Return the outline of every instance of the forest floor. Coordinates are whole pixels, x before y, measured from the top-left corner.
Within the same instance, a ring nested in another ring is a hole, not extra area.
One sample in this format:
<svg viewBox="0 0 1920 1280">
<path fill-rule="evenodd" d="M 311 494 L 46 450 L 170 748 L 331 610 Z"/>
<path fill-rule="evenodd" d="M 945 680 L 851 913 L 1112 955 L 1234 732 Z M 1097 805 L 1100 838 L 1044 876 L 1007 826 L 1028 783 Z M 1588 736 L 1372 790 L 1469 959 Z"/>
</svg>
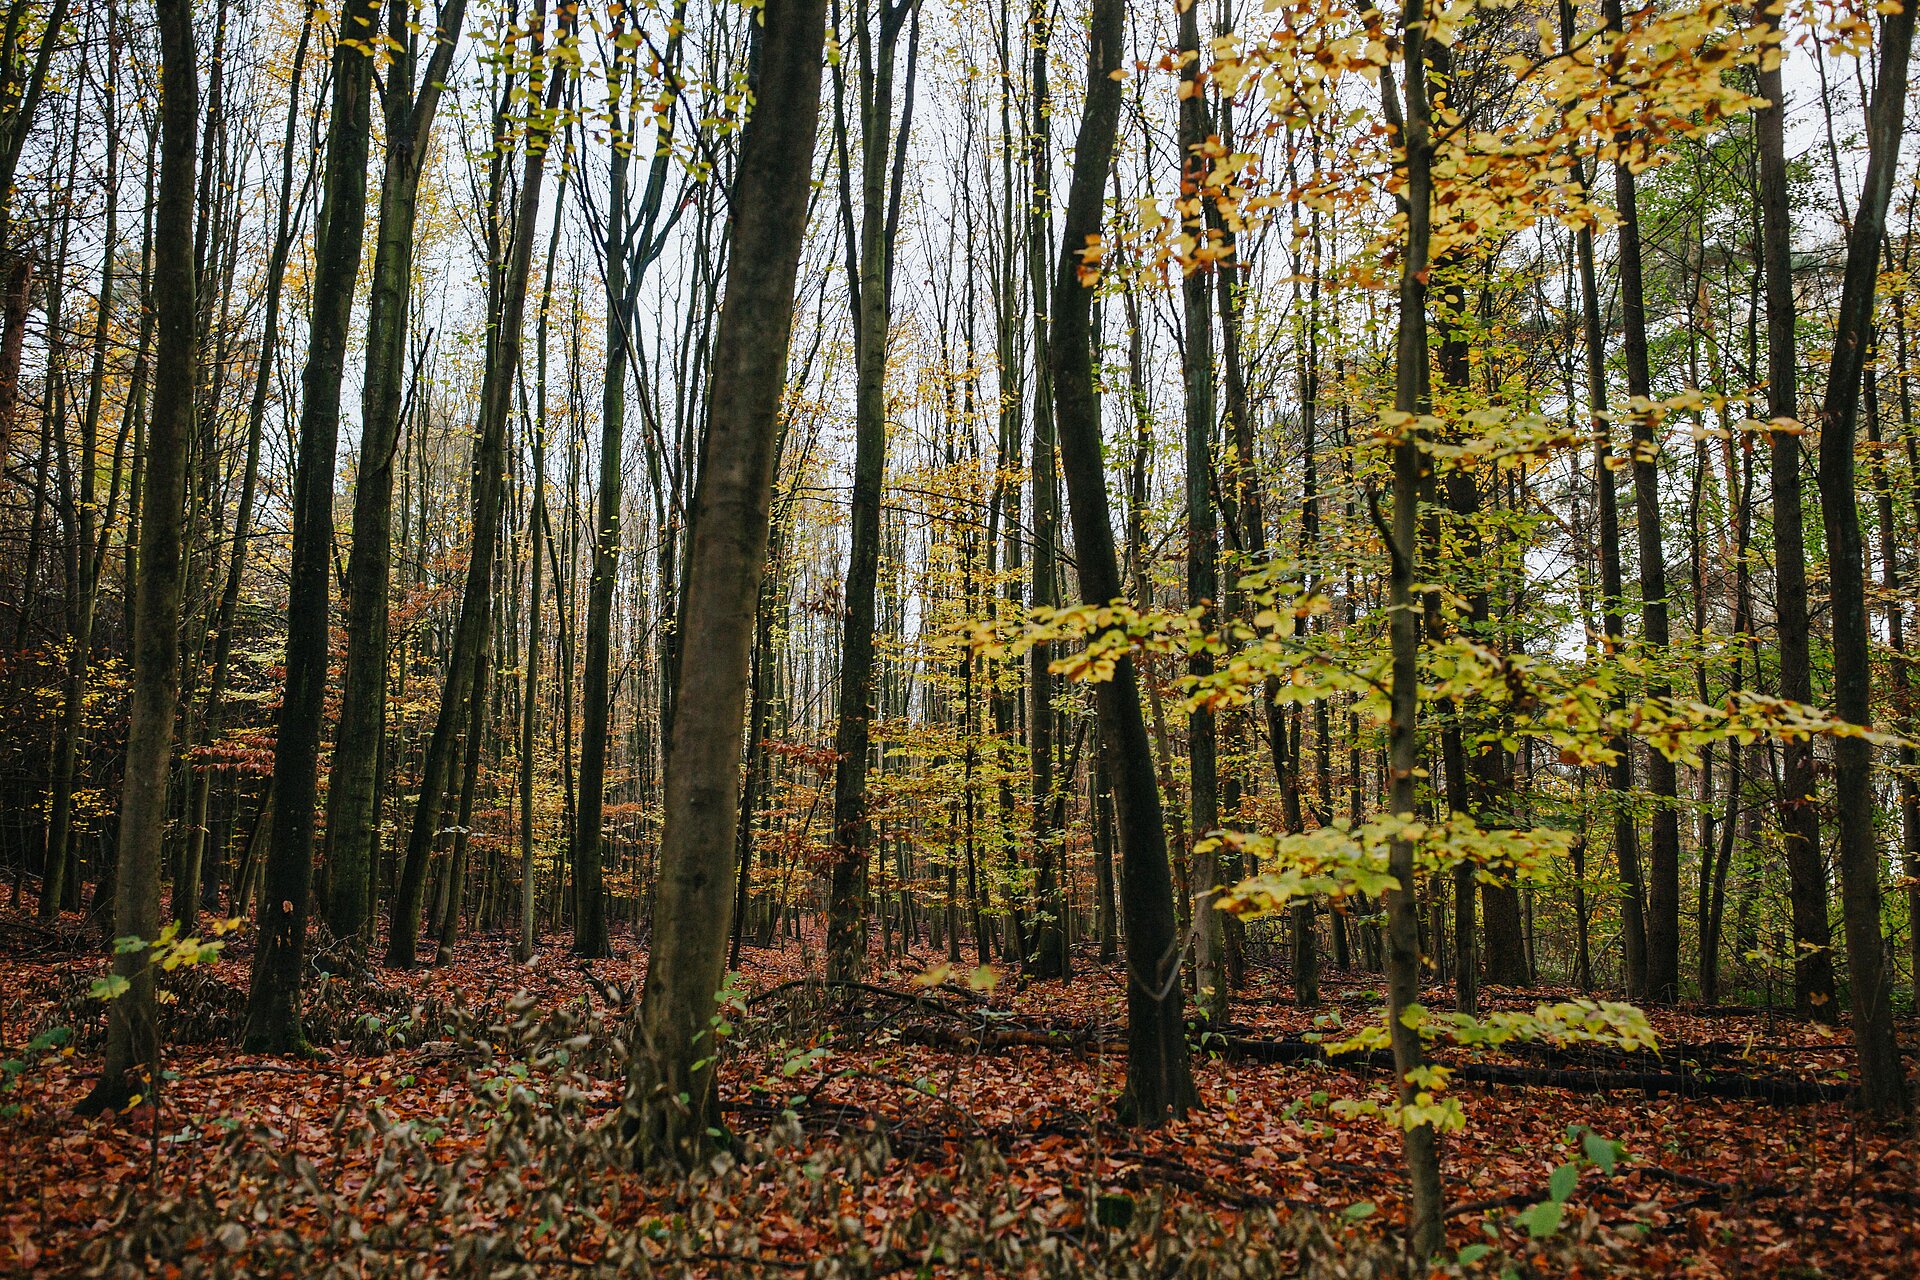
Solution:
<svg viewBox="0 0 1920 1280">
<path fill-rule="evenodd" d="M 117 1119 L 79 1120 L 71 1112 L 99 1070 L 100 1008 L 84 994 L 102 964 L 75 916 L 51 931 L 17 910 L 0 914 L 0 1226 L 0 1274 L 480 1274 L 637 1274 L 643 1258 L 661 1275 L 1263 1275 L 1275 1270 L 1326 1276 L 1384 1274 L 1406 1187 L 1396 1134 L 1335 1102 L 1385 1098 L 1389 1075 L 1367 1062 L 1326 1065 L 1302 1036 L 1337 1009 L 1352 1026 L 1376 1015 L 1374 979 L 1332 974 L 1319 1011 L 1295 1009 L 1285 976 L 1258 966 L 1234 1003 L 1235 1025 L 1194 1060 L 1203 1109 L 1155 1132 L 1115 1128 L 1110 1107 L 1124 1080 L 1122 973 L 1082 953 L 1071 982 L 1000 982 L 986 995 L 941 975 L 930 948 L 883 967 L 841 1007 L 807 979 L 819 958 L 805 941 L 745 950 L 720 1091 L 739 1154 L 694 1178 L 646 1180 L 615 1165 L 623 1005 L 640 986 L 645 954 L 621 937 L 613 960 L 581 964 L 551 935 L 532 964 L 515 964 L 505 938 L 470 938 L 445 966 L 321 984 L 308 1032 L 322 1046 L 310 1060 L 255 1058 L 231 1048 L 245 991 L 248 947 L 165 985 L 169 1081 L 159 1102 Z M 1450 1244 L 1467 1250 L 1469 1275 L 1920 1276 L 1920 1177 L 1913 1134 L 1863 1126 L 1846 1105 L 1847 1037 L 1761 1011 L 1651 1010 L 1663 1044 L 1657 1055 L 1532 1053 L 1480 1059 L 1454 1083 L 1469 1124 L 1443 1144 Z M 1537 1238 L 1520 1216 L 1548 1196 L 1556 1167 L 1581 1160 L 1584 1128 L 1625 1147 L 1611 1172 L 1585 1162 L 1559 1229 Z M 1569 993 L 1496 991 L 1490 1003 L 1515 1008 Z M 29 1039 L 55 1025 L 75 1028 L 66 1043 L 28 1050 Z"/>
</svg>

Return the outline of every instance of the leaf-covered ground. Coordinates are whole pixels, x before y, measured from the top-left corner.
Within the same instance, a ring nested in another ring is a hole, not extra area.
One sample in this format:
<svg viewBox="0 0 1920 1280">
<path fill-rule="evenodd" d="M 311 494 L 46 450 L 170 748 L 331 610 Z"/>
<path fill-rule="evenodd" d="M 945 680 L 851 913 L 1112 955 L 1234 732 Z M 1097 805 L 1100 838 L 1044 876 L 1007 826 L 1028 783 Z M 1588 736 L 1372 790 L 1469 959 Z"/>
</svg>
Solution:
<svg viewBox="0 0 1920 1280">
<path fill-rule="evenodd" d="M 1335 1101 L 1383 1096 L 1389 1077 L 1371 1066 L 1314 1062 L 1300 1037 L 1337 1008 L 1350 1025 L 1374 1015 L 1373 985 L 1358 973 L 1328 984 L 1320 1011 L 1296 1010 L 1283 978 L 1259 967 L 1235 1003 L 1236 1023 L 1197 1064 L 1204 1109 L 1158 1132 L 1119 1130 L 1109 1117 L 1124 1071 L 1120 972 L 1084 954 L 1070 983 L 926 986 L 932 952 L 874 973 L 871 990 L 820 991 L 812 947 L 748 948 L 723 1087 L 741 1158 L 691 1181 L 644 1180 L 612 1163 L 618 1117 L 620 1007 L 645 972 L 641 953 L 583 966 L 552 936 L 532 965 L 515 964 L 503 939 L 472 939 L 448 966 L 330 985 L 312 1020 L 336 1042 L 310 1062 L 248 1057 L 225 1044 L 244 998 L 247 948 L 173 985 L 171 1081 L 159 1103 L 117 1120 L 78 1121 L 70 1112 L 98 1069 L 98 1010 L 83 993 L 98 964 L 71 922 L 57 933 L 0 912 L 0 1056 L 13 1060 L 0 1117 L 0 1274 L 320 1273 L 588 1274 L 653 1264 L 661 1274 L 1269 1274 L 1314 1253 L 1323 1274 L 1379 1274 L 1405 1192 L 1396 1139 L 1377 1119 L 1336 1115 Z M 1920 1273 L 1920 1181 L 1913 1135 L 1860 1125 L 1843 1101 L 1784 1101 L 1811 1082 L 1844 1089 L 1847 1040 L 1761 1011 L 1654 1010 L 1664 1046 L 1657 1059 L 1539 1053 L 1498 1059 L 1500 1080 L 1457 1082 L 1470 1126 L 1444 1145 L 1451 1242 L 1477 1257 L 1469 1273 L 1911 1277 Z M 1579 1163 L 1586 1131 L 1621 1143 L 1627 1154 L 1611 1172 L 1584 1162 L 1560 1230 L 1537 1241 L 1520 1223 L 1563 1163 Z M 23 1052 L 34 1034 L 60 1024 L 77 1035 L 48 1053 Z M 1566 992 L 1494 992 L 1513 1008 Z"/>
</svg>

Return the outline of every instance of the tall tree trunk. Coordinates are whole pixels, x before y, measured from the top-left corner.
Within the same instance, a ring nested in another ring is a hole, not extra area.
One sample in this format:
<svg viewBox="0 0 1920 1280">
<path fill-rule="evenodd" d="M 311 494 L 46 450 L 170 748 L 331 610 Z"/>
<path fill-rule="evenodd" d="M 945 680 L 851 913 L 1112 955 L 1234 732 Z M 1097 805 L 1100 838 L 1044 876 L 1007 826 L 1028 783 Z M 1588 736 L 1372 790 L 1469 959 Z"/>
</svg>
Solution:
<svg viewBox="0 0 1920 1280">
<path fill-rule="evenodd" d="M 837 981 L 856 978 L 865 965 L 867 869 L 871 854 L 871 833 L 867 813 L 867 783 L 873 714 L 877 583 L 881 544 L 881 502 L 886 463 L 885 381 L 894 222 L 886 202 L 895 56 L 902 25 L 917 9 L 917 0 L 878 0 L 878 15 L 869 15 L 866 0 L 859 0 L 858 30 L 861 124 L 861 212 L 853 302 L 856 353 L 855 454 L 849 508 L 849 556 L 845 583 L 834 784 L 828 932 L 828 975 Z"/>
<path fill-rule="evenodd" d="M 252 1051 L 285 1052 L 302 1049 L 300 994 L 310 890 L 320 742 L 328 680 L 334 484 L 340 416 L 340 392 L 365 225 L 374 41 L 380 0 L 357 0 L 343 11 L 332 63 L 334 86 L 314 272 L 313 301 L 294 484 L 284 699 L 278 721 L 274 770 L 276 805 L 268 847 L 244 1043 Z"/>
<path fill-rule="evenodd" d="M 418 191 L 434 117 L 464 17 L 467 0 L 443 0 L 424 77 L 413 91 L 413 56 L 394 59 L 385 82 L 386 154 L 367 321 L 361 443 L 354 497 L 353 532 L 345 582 L 347 646 L 340 713 L 327 801 L 328 857 L 326 920 L 332 935 L 359 945 L 370 931 L 378 840 L 378 801 L 387 694 L 393 509 L 393 462 L 400 440 Z M 389 0 L 388 37 L 411 51 L 409 0 Z"/>
<path fill-rule="evenodd" d="M 766 0 L 759 34 L 757 100 L 778 108 L 751 113 L 744 131 L 732 202 L 731 254 L 712 367 L 707 446 L 693 501 L 689 575 L 682 613 L 683 641 L 702 660 L 680 666 L 665 802 L 652 949 L 633 1035 L 627 1106 L 637 1158 L 648 1164 L 685 1161 L 706 1148 L 720 1121 L 715 1085 L 717 1048 L 710 1039 L 715 997 L 723 977 L 732 903 L 740 755 L 755 613 L 768 545 L 776 431 L 793 320 L 794 292 L 811 182 L 825 32 L 824 0 Z"/>
<path fill-rule="evenodd" d="M 1060 602 L 1058 579 L 1060 513 L 1057 446 L 1049 364 L 1047 296 L 1052 219 L 1051 122 L 1047 71 L 1052 23 L 1044 3 L 1036 2 L 1030 11 L 1028 132 L 1031 189 L 1027 234 L 1028 275 L 1034 304 L 1034 361 L 1032 501 L 1034 538 L 1031 601 L 1034 608 L 1057 607 Z M 1070 968 L 1063 845 L 1057 817 L 1062 783 L 1055 776 L 1054 679 L 1049 669 L 1052 655 L 1045 645 L 1035 645 L 1028 654 L 1028 724 L 1031 767 L 1036 888 L 1030 971 L 1035 978 L 1066 979 Z"/>
<path fill-rule="evenodd" d="M 1589 412 L 1595 436 L 1594 473 L 1596 496 L 1602 623 L 1606 654 L 1611 658 L 1624 644 L 1624 592 L 1618 507 L 1606 381 L 1606 355 L 1592 229 L 1583 225 L 1576 234 Z M 1608 742 L 1615 758 L 1607 773 L 1614 824 L 1614 850 L 1621 883 L 1621 939 L 1627 994 L 1638 998 L 1647 993 L 1645 903 L 1637 827 L 1632 813 L 1633 768 L 1631 739 L 1622 733 Z M 1571 46 L 1575 36 L 1572 0 L 1560 0 L 1562 45 Z M 1583 185 L 1586 181 L 1585 163 L 1576 158 Z M 1616 695 L 1615 706 L 1623 705 L 1623 695 Z"/>
<path fill-rule="evenodd" d="M 505 437 L 523 338 L 523 321 L 549 141 L 569 72 L 565 62 L 545 59 L 545 40 L 563 45 L 572 35 L 578 11 L 572 4 L 562 4 L 553 33 L 548 33 L 543 0 L 529 19 L 537 68 L 548 78 L 543 96 L 530 89 L 527 102 L 536 104 L 527 123 L 526 156 L 508 249 L 502 267 L 499 305 L 490 337 L 472 465 L 472 543 L 440 707 L 421 769 L 421 779 L 406 854 L 389 919 L 388 965 L 405 968 L 415 965 L 423 894 L 460 726 L 465 722 L 486 644 L 491 602 L 493 562 L 498 540 L 505 469 Z"/>
<path fill-rule="evenodd" d="M 1216 416 L 1209 266 L 1195 262 L 1182 278 L 1183 341 L 1185 512 L 1187 526 L 1186 577 L 1188 608 L 1204 610 L 1202 626 L 1213 626 L 1219 586 L 1216 518 L 1210 481 Z M 1191 888 L 1194 980 L 1197 1001 L 1215 1026 L 1225 1023 L 1229 990 L 1224 969 L 1224 939 L 1220 914 L 1215 907 L 1220 881 L 1218 853 L 1198 851 L 1201 844 L 1215 837 L 1220 824 L 1216 726 L 1212 709 L 1202 704 L 1188 712 L 1189 832 L 1194 844 L 1185 851 Z M 1178 40 L 1183 59 L 1178 122 L 1183 174 L 1181 188 L 1206 203 L 1205 179 L 1213 164 L 1203 150 L 1212 132 L 1202 80 L 1196 5 L 1189 4 L 1178 15 Z M 1188 655 L 1188 675 L 1203 680 L 1213 673 L 1212 653 L 1202 646 Z M 1188 230 L 1204 242 L 1205 220 L 1199 214 L 1188 220 Z"/>
<path fill-rule="evenodd" d="M 571 848 L 575 898 L 573 953 L 594 960 L 610 955 L 603 873 L 602 829 L 611 703 L 611 616 L 620 555 L 625 401 L 631 327 L 627 303 L 628 180 L 631 144 L 623 130 L 632 121 L 624 111 L 621 73 L 617 61 L 608 88 L 614 144 L 610 158 L 603 266 L 606 297 L 606 355 L 603 373 L 597 514 L 583 644 L 582 721 L 579 768 L 579 799 Z"/>
<path fill-rule="evenodd" d="M 63 881 L 73 855 L 70 849 L 76 760 L 83 725 L 85 696 L 91 661 L 100 576 L 112 523 L 111 509 L 95 534 L 98 436 L 116 286 L 115 259 L 118 252 L 118 162 L 120 147 L 117 89 L 121 38 L 117 5 L 108 5 L 108 57 L 102 107 L 104 117 L 106 213 L 88 395 L 81 422 L 78 503 L 74 510 L 74 581 L 62 709 L 55 745 L 40 910 L 44 919 L 56 915 L 71 887 Z"/>
<path fill-rule="evenodd" d="M 1647 650 L 1647 699 L 1658 702 L 1671 698 L 1671 686 L 1661 671 L 1670 642 L 1669 609 L 1659 495 L 1658 445 L 1654 419 L 1644 406 L 1651 393 L 1636 176 L 1631 166 L 1621 161 L 1614 166 L 1615 198 L 1620 219 L 1618 261 L 1622 308 L 1623 353 L 1634 447 L 1632 460 L 1642 617 L 1642 638 Z M 1678 998 L 1680 893 L 1677 769 L 1673 761 L 1656 748 L 1648 754 L 1648 787 L 1653 800 L 1647 872 L 1646 924 L 1647 996 L 1668 1002 Z M 1604 0 L 1607 27 L 1617 32 L 1621 26 L 1621 0 Z"/>
<path fill-rule="evenodd" d="M 1780 824 L 1789 878 L 1793 933 L 1795 1005 L 1799 1015 L 1829 1022 L 1837 1018 L 1825 860 L 1821 852 L 1813 739 L 1799 736 L 1782 743 Z M 1798 417 L 1796 307 L 1791 265 L 1792 217 L 1784 136 L 1784 81 L 1779 66 L 1759 70 L 1759 91 L 1768 103 L 1755 113 L 1768 339 L 1768 412 L 1773 421 L 1795 421 Z M 1771 434 L 1770 465 L 1780 696 L 1804 704 L 1813 701 L 1802 492 L 1800 432 L 1797 428 Z M 1777 30 L 1778 15 L 1763 8 L 1755 17 Z"/>
<path fill-rule="evenodd" d="M 198 86 L 191 0 L 156 0 L 161 50 L 160 94 L 161 168 L 156 216 L 155 289 L 158 355 L 140 531 L 142 572 L 135 587 L 134 678 L 126 769 L 120 809 L 114 928 L 117 934 L 152 941 L 159 933 L 161 908 L 159 866 L 166 811 L 166 791 L 179 680 L 179 633 L 187 446 L 193 432 L 196 349 L 192 237 Z M 107 1047 L 100 1081 L 79 1108 L 84 1114 L 120 1108 L 157 1086 L 159 1047 L 153 967 L 147 949 L 116 949 L 113 972 L 129 985 L 109 1006 Z"/>
<path fill-rule="evenodd" d="M 1827 533 L 1833 626 L 1834 712 L 1840 720 L 1863 727 L 1871 723 L 1871 636 L 1866 607 L 1864 553 L 1855 486 L 1855 445 L 1863 371 L 1868 350 L 1886 212 L 1897 170 L 1917 5 L 1908 4 L 1882 20 L 1876 85 L 1868 119 L 1870 155 L 1847 244 L 1847 256 L 1822 415 L 1817 476 Z M 1872 745 L 1864 738 L 1847 734 L 1833 744 L 1836 823 L 1853 1034 L 1859 1063 L 1861 1105 L 1879 1116 L 1905 1115 L 1910 1104 L 1891 1016 L 1892 971 L 1882 931 L 1879 844 L 1872 776 Z"/>
<path fill-rule="evenodd" d="M 1423 0 L 1408 0 L 1400 16 L 1406 105 L 1403 112 L 1390 64 L 1381 70 L 1383 106 L 1400 139 L 1405 183 L 1400 203 L 1407 216 L 1405 243 L 1401 251 L 1395 367 L 1395 409 L 1409 418 L 1427 411 L 1426 368 L 1428 357 L 1426 295 L 1433 187 L 1431 138 L 1425 50 L 1426 8 Z M 1408 822 L 1417 816 L 1416 771 L 1419 760 L 1418 621 L 1414 601 L 1419 535 L 1419 501 L 1425 464 L 1419 439 L 1410 424 L 1392 444 L 1392 511 L 1389 596 L 1391 657 L 1387 813 Z M 1408 1011 L 1418 1005 L 1420 951 L 1413 840 L 1402 834 L 1389 842 L 1389 870 L 1397 883 L 1384 894 L 1387 919 L 1388 1019 L 1400 1105 L 1413 1104 L 1425 1056 L 1418 1029 L 1407 1021 Z M 1411 1188 L 1408 1234 L 1418 1256 L 1432 1255 L 1443 1244 L 1442 1191 L 1439 1174 L 1437 1132 L 1423 1122 L 1403 1131 Z"/>
<path fill-rule="evenodd" d="M 1121 853 L 1121 901 L 1127 947 L 1128 1066 L 1120 1113 L 1127 1122 L 1152 1126 L 1183 1115 L 1199 1102 L 1191 1079 L 1179 977 L 1179 944 L 1160 798 L 1132 659 L 1122 653 L 1110 678 L 1095 685 L 1101 752 L 1114 788 L 1116 824 Z M 1086 89 L 1053 289 L 1051 363 L 1062 470 L 1068 492 L 1083 599 L 1101 606 L 1125 597 L 1112 532 L 1091 353 L 1092 279 L 1082 279 L 1085 251 L 1101 229 L 1105 187 L 1117 132 L 1122 89 L 1115 75 L 1123 54 L 1124 8 L 1123 0 L 1093 0 Z"/>
</svg>

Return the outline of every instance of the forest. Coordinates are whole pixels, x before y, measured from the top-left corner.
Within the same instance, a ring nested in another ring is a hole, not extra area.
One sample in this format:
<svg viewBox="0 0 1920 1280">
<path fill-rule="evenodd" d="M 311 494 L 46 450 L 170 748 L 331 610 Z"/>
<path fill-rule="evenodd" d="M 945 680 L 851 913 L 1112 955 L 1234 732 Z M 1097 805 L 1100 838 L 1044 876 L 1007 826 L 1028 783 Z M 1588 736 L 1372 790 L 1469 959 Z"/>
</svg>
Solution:
<svg viewBox="0 0 1920 1280">
<path fill-rule="evenodd" d="M 31 0 L 0 0 L 0 1275 L 144 1277 L 1543 1277 L 1913 1277 L 1920 1267 L 1920 147 L 1910 143 L 1912 0 Z"/>
</svg>

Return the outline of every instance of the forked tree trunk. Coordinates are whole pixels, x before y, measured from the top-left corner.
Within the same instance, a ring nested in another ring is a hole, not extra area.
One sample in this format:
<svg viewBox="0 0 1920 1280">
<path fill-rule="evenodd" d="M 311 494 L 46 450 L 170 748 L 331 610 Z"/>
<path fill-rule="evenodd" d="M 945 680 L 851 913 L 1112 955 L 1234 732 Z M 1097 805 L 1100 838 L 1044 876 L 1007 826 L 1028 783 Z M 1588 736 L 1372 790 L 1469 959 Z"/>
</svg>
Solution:
<svg viewBox="0 0 1920 1280">
<path fill-rule="evenodd" d="M 393 463 L 400 437 L 418 191 L 433 122 L 468 0 L 444 0 L 426 70 L 415 93 L 410 58 L 398 58 L 388 68 L 384 96 L 387 147 L 368 312 L 361 443 L 354 497 L 353 532 L 346 577 L 347 645 L 340 716 L 329 783 L 326 920 L 333 935 L 359 946 L 372 918 L 382 738 L 385 732 L 393 512 Z M 405 48 L 412 6 L 405 0 L 390 0 L 388 35 Z"/>
<path fill-rule="evenodd" d="M 277 727 L 274 778 L 278 797 L 268 844 L 244 1043 L 250 1051 L 284 1052 L 302 1049 L 300 994 L 311 879 L 321 729 L 328 682 L 335 470 L 340 419 L 340 394 L 365 224 L 374 40 L 380 0 L 357 0 L 341 14 L 341 28 L 332 58 L 334 86 L 314 272 L 314 284 L 293 499 L 285 690 Z"/>
</svg>

